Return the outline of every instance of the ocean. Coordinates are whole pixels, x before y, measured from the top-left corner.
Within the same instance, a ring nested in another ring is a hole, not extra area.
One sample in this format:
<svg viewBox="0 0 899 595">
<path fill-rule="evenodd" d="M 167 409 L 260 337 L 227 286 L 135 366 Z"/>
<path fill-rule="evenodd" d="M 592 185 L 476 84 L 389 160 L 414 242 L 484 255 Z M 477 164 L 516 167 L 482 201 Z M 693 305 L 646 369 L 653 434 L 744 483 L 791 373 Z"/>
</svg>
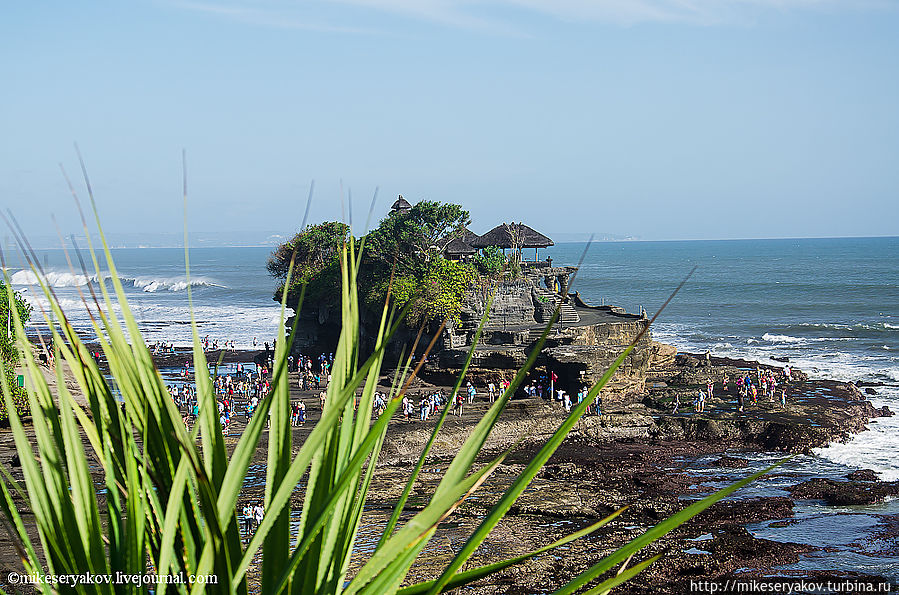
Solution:
<svg viewBox="0 0 899 595">
<path fill-rule="evenodd" d="M 653 329 L 653 338 L 684 351 L 750 359 L 783 366 L 771 357 L 785 358 L 814 378 L 883 383 L 869 399 L 878 407 L 886 405 L 899 414 L 899 238 L 872 238 L 592 243 L 572 288 L 590 303 L 612 303 L 637 313 L 643 307 L 651 317 L 695 265 L 697 269 L 668 307 L 662 312 Z M 856 468 L 865 466 L 879 472 L 882 479 L 899 480 L 899 415 L 879 419 L 847 444 L 835 444 L 817 452 L 821 457 Z M 585 244 L 563 244 L 549 251 L 554 264 L 577 264 L 584 250 Z"/>
<path fill-rule="evenodd" d="M 280 316 L 280 305 L 272 300 L 277 284 L 264 267 L 272 248 L 257 247 L 243 248 L 196 248 L 190 250 L 191 270 L 190 282 L 196 319 L 201 337 L 209 336 L 211 341 L 234 341 L 236 348 L 252 349 L 254 338 L 259 345 L 276 337 Z M 182 248 L 119 248 L 111 251 L 128 300 L 146 342 L 170 342 L 178 346 L 188 346 L 192 344 L 184 253 Z M 90 280 L 96 288 L 96 272 L 89 268 L 86 274 L 81 270 L 77 255 L 68 254 L 77 269 L 70 268 L 63 250 L 38 250 L 36 254 L 47 281 L 52 287 L 70 322 L 88 338 L 94 335 L 83 299 L 92 304 L 87 285 Z M 31 324 L 33 328 L 46 326 L 41 310 L 49 304 L 36 285 L 34 272 L 11 265 L 11 282 L 16 289 L 25 290 L 25 296 L 34 306 Z M 83 259 L 90 265 L 90 255 L 82 254 Z M 108 269 L 103 265 L 102 274 L 107 277 Z"/>
<path fill-rule="evenodd" d="M 899 411 L 899 238 L 823 239 L 654 242 L 599 242 L 591 245 L 571 289 L 591 304 L 615 304 L 635 313 L 644 308 L 651 316 L 695 266 L 696 270 L 653 327 L 654 339 L 675 345 L 679 350 L 758 360 L 779 365 L 771 357 L 784 358 L 813 377 L 877 383 L 872 403 Z M 200 335 L 220 342 L 233 340 L 237 348 L 251 348 L 275 337 L 280 318 L 280 307 L 271 299 L 277 283 L 266 273 L 265 264 L 271 248 L 199 248 L 191 250 L 191 283 Z M 899 580 L 899 559 L 895 551 L 874 553 L 861 550 L 855 535 L 871 535 L 882 518 L 899 514 L 899 500 L 877 505 L 836 509 L 813 502 L 799 503 L 790 531 L 768 522 L 747 528 L 760 537 L 828 546 L 826 552 L 807 555 L 784 571 L 802 571 L 816 568 L 866 571 Z M 129 301 L 146 341 L 190 345 L 191 334 L 183 249 L 113 249 L 113 255 Z M 899 480 L 899 415 L 873 421 L 867 430 L 844 444 L 836 444 L 790 461 L 781 472 L 766 477 L 736 495 L 784 495 L 783 486 L 804 477 L 822 476 L 840 479 L 853 469 L 872 468 L 885 480 Z M 62 250 L 37 251 L 38 260 L 72 323 L 88 338 L 93 334 L 81 296 L 94 276 L 69 269 Z M 47 304 L 33 285 L 34 275 L 9 261 L 12 282 L 35 307 L 30 332 L 40 329 L 41 311 Z M 576 265 L 584 252 L 585 243 L 555 245 L 543 253 L 557 265 Z M 710 467 L 710 460 L 696 459 L 683 464 L 719 478 L 732 471 Z M 759 469 L 780 458 L 775 452 L 750 455 L 750 470 Z"/>
</svg>

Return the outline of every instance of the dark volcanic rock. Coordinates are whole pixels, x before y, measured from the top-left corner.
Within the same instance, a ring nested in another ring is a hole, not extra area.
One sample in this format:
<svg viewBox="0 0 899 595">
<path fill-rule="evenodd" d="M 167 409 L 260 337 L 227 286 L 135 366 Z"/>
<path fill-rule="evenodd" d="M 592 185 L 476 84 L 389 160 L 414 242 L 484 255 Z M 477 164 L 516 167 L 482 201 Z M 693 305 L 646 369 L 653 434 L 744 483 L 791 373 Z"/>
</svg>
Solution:
<svg viewBox="0 0 899 595">
<path fill-rule="evenodd" d="M 724 455 L 712 463 L 713 465 L 726 468 L 744 468 L 748 466 L 748 462 L 746 459 Z"/>
<path fill-rule="evenodd" d="M 798 554 L 814 550 L 815 548 L 799 544 L 774 542 L 767 540 L 754 538 L 744 527 L 732 527 L 716 537 L 707 547 L 714 552 L 723 564 L 730 560 L 734 560 L 741 564 L 745 564 L 748 559 L 758 566 L 768 565 L 769 567 L 798 561 Z"/>
<path fill-rule="evenodd" d="M 678 354 L 675 361 L 677 366 L 681 367 L 685 367 L 694 368 L 698 367 L 700 362 L 698 358 L 685 354 Z"/>
<path fill-rule="evenodd" d="M 899 482 L 866 481 L 862 483 L 854 481 L 844 482 L 820 478 L 815 478 L 799 484 L 790 488 L 790 492 L 793 497 L 799 499 L 808 499 L 823 500 L 830 505 L 865 505 L 884 501 L 887 497 L 899 494 Z"/>
<path fill-rule="evenodd" d="M 876 390 L 872 388 L 868 387 L 864 389 L 865 394 L 871 395 L 875 395 L 878 394 Z"/>
<path fill-rule="evenodd" d="M 783 496 L 775 497 L 753 498 L 731 501 L 722 501 L 717 503 L 697 516 L 699 522 L 731 525 L 752 523 L 770 520 L 789 518 L 793 516 L 793 499 Z"/>
<path fill-rule="evenodd" d="M 877 481 L 878 479 L 877 475 L 874 470 L 868 469 L 860 469 L 850 473 L 846 476 L 849 480 L 858 481 Z"/>
<path fill-rule="evenodd" d="M 659 561 L 649 571 L 650 575 L 655 575 L 655 584 L 641 590 L 635 588 L 640 578 L 622 588 L 619 592 L 636 593 L 674 593 L 678 594 L 696 592 L 695 580 L 700 577 L 717 580 L 734 572 L 747 568 L 769 568 L 799 561 L 799 555 L 817 549 L 810 546 L 792 543 L 782 543 L 755 538 L 743 527 L 731 526 L 718 531 L 714 538 L 700 543 L 699 547 L 710 555 L 692 555 L 668 556 Z"/>
</svg>

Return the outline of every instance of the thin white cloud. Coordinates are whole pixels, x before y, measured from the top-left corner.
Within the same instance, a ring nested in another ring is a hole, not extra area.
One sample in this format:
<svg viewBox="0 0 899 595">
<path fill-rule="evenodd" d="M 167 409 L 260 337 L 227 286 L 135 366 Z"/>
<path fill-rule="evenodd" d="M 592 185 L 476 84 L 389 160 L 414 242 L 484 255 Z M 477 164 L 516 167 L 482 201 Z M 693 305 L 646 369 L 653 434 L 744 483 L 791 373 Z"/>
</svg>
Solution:
<svg viewBox="0 0 899 595">
<path fill-rule="evenodd" d="M 349 33 L 353 34 L 362 33 L 371 34 L 377 31 L 364 27 L 354 27 L 331 24 L 320 19 L 309 18 L 300 11 L 283 6 L 267 5 L 261 2 L 188 2 L 175 2 L 180 8 L 214 15 L 250 24 L 268 27 L 303 30 L 330 33 Z"/>
<path fill-rule="evenodd" d="M 568 22 L 632 25 L 653 22 L 683 23 L 696 25 L 743 24 L 755 21 L 758 16 L 767 12 L 776 13 L 810 11 L 894 9 L 896 5 L 887 0 L 292 0 L 208 0 L 180 2 L 179 6 L 259 25 L 344 33 L 372 33 L 377 31 L 365 25 L 368 18 L 389 15 L 458 28 L 505 34 L 522 34 L 521 16 L 538 15 Z"/>
</svg>

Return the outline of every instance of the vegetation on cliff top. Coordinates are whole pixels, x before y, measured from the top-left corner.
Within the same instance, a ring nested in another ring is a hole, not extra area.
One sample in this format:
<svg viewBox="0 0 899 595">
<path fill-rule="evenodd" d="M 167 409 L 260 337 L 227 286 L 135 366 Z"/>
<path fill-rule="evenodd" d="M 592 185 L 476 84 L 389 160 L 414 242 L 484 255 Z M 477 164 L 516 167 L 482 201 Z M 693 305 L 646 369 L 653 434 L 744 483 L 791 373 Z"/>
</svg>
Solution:
<svg viewBox="0 0 899 595">
<path fill-rule="evenodd" d="M 484 273 L 497 265 L 495 256 L 484 267 L 448 260 L 441 255 L 444 241 L 461 233 L 470 222 L 470 214 L 459 205 L 422 200 L 407 211 L 394 211 L 380 221 L 379 226 L 359 240 L 362 250 L 362 258 L 358 281 L 360 295 L 371 310 L 376 311 L 382 307 L 392 278 L 394 297 L 401 306 L 410 305 L 407 324 L 438 323 L 447 318 L 456 318 L 461 310 L 463 297 L 481 268 Z M 326 222 L 305 227 L 290 240 L 275 249 L 267 264 L 270 274 L 282 280 L 286 278 L 291 258 L 295 258 L 295 272 L 287 288 L 287 304 L 296 310 L 299 306 L 301 288 L 306 287 L 306 304 L 316 308 L 338 308 L 340 301 L 340 281 L 339 250 L 352 232 L 347 225 L 337 222 Z M 275 293 L 274 299 L 280 302 L 285 286 L 284 281 Z"/>
<path fill-rule="evenodd" d="M 14 291 L 8 296 L 9 286 L 0 280 L 0 321 L 7 325 L 7 329 L 0 332 L 0 357 L 7 382 L 12 388 L 13 402 L 20 413 L 27 411 L 27 396 L 24 388 L 18 387 L 16 369 L 19 362 L 19 353 L 16 347 L 16 329 L 12 322 L 10 307 L 10 300 L 13 304 L 20 320 L 25 321 L 29 320 L 32 309 L 31 305 L 24 299 L 20 293 Z M 5 423 L 8 418 L 8 412 L 5 403 L 0 403 L 0 423 Z"/>
</svg>

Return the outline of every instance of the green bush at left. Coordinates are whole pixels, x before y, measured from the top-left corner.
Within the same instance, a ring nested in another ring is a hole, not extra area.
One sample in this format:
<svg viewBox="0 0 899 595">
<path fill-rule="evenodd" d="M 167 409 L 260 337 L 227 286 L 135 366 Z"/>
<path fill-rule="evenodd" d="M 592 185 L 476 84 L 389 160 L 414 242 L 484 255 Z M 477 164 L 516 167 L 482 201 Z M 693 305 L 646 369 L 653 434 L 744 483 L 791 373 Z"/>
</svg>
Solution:
<svg viewBox="0 0 899 595">
<path fill-rule="evenodd" d="M 18 351 L 15 346 L 16 340 L 16 331 L 12 321 L 10 306 L 10 292 L 15 309 L 23 323 L 30 319 L 32 308 L 19 291 L 10 291 L 10 287 L 0 280 L 0 320 L 6 326 L 0 333 L 0 359 L 2 359 L 3 371 L 8 383 L 12 389 L 13 395 L 13 401 L 21 414 L 27 410 L 27 397 L 24 387 L 19 386 L 17 367 L 20 360 Z M 8 423 L 8 414 L 5 403 L 0 402 L 0 426 Z"/>
</svg>

